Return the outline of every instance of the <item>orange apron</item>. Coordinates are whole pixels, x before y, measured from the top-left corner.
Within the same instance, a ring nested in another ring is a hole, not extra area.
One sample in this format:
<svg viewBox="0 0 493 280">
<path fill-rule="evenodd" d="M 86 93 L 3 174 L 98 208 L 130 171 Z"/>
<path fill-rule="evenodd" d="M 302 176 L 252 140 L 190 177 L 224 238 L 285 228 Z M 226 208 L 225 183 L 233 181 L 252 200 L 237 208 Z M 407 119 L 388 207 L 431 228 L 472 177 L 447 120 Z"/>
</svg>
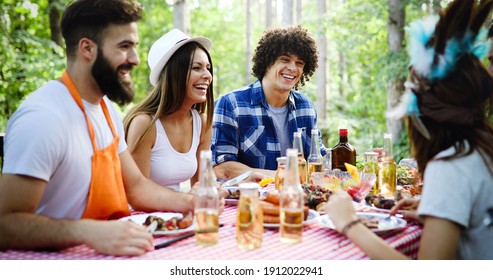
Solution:
<svg viewBox="0 0 493 280">
<path fill-rule="evenodd" d="M 105 220 L 110 219 L 116 219 L 130 215 L 129 209 L 122 178 L 120 161 L 118 153 L 118 149 L 119 137 L 116 132 L 110 117 L 105 103 L 102 98 L 100 103 L 106 119 L 114 137 L 113 142 L 105 148 L 101 149 L 97 149 L 93 127 L 86 113 L 79 93 L 70 77 L 65 70 L 61 78 L 63 82 L 67 87 L 70 93 L 84 114 L 87 124 L 89 133 L 94 151 L 92 159 L 92 173 L 87 205 L 82 218 Z"/>
</svg>

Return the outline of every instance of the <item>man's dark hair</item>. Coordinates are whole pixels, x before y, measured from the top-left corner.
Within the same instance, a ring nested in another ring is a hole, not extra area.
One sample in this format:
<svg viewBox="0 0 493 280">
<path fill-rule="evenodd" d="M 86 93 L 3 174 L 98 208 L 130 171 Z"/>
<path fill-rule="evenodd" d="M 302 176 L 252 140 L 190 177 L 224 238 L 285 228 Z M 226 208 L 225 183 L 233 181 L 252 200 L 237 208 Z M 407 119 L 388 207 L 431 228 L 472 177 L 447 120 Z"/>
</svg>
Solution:
<svg viewBox="0 0 493 280">
<path fill-rule="evenodd" d="M 63 14 L 61 21 L 61 26 L 62 34 L 65 40 L 67 56 L 71 57 L 75 56 L 76 50 L 80 39 L 84 37 L 94 41 L 98 44 L 101 44 L 103 31 L 111 24 L 126 24 L 140 20 L 142 17 L 142 6 L 138 3 L 132 0 L 76 0 L 69 5 Z"/>
<path fill-rule="evenodd" d="M 278 57 L 284 55 L 295 55 L 305 63 L 302 76 L 294 89 L 298 89 L 299 84 L 303 85 L 313 74 L 318 66 L 318 55 L 315 41 L 305 28 L 299 25 L 282 28 L 277 28 L 266 31 L 258 44 L 253 59 L 252 75 L 253 75 L 261 81 L 264 76 L 268 67 L 274 64 Z"/>
</svg>

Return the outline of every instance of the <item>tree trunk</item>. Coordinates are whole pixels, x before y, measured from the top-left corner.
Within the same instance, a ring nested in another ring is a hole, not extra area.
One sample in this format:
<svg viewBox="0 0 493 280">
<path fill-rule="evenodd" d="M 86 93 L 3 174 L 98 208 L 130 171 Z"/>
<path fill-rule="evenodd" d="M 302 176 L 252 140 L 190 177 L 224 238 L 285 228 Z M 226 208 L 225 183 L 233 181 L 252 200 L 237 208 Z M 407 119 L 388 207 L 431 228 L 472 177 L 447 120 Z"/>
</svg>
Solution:
<svg viewBox="0 0 493 280">
<path fill-rule="evenodd" d="M 339 93 L 339 96 L 342 98 L 344 96 L 345 92 L 345 86 L 347 81 L 346 76 L 347 78 L 346 71 L 346 61 L 344 52 L 338 50 L 339 67 L 338 66 L 339 85 L 338 89 Z"/>
<path fill-rule="evenodd" d="M 296 0 L 296 18 L 295 20 L 296 24 L 301 24 L 303 22 L 302 13 L 303 7 L 302 0 Z"/>
<path fill-rule="evenodd" d="M 436 13 L 437 13 L 441 11 L 442 9 L 441 5 L 441 1 L 439 0 L 433 0 L 432 5 L 433 11 L 431 12 Z"/>
<path fill-rule="evenodd" d="M 294 15 L 294 13 L 293 8 L 294 4 L 293 0 L 283 0 L 283 9 L 282 22 L 283 26 L 292 25 L 293 25 L 294 21 L 293 17 Z"/>
<path fill-rule="evenodd" d="M 265 28 L 266 30 L 270 28 L 273 24 L 273 15 L 272 0 L 266 0 L 266 5 L 265 22 Z"/>
<path fill-rule="evenodd" d="M 319 66 L 316 73 L 317 81 L 317 93 L 316 108 L 319 120 L 326 120 L 326 115 L 327 77 L 327 38 L 326 38 L 324 25 L 322 23 L 326 16 L 326 0 L 317 0 L 318 14 L 318 21 L 319 21 L 317 33 L 318 33 L 317 40 L 318 49 L 319 53 L 319 58 L 318 62 Z"/>
<path fill-rule="evenodd" d="M 389 0 L 389 12 L 388 35 L 388 44 L 389 52 L 399 52 L 403 50 L 405 14 L 405 0 Z M 398 78 L 394 78 L 389 81 L 388 87 L 387 104 L 387 109 L 395 107 L 398 103 L 404 91 L 404 80 Z M 386 124 L 387 133 L 388 132 L 392 133 L 394 143 L 398 140 L 403 127 L 403 120 L 395 120 L 387 119 Z"/>
<path fill-rule="evenodd" d="M 188 35 L 191 35 L 191 22 L 190 15 L 189 0 L 175 0 L 173 9 L 174 11 L 174 27 L 180 30 Z"/>
<path fill-rule="evenodd" d="M 51 40 L 53 41 L 60 46 L 63 47 L 63 41 L 61 32 L 60 21 L 60 11 L 58 8 L 59 4 L 60 6 L 59 0 L 49 0 L 49 17 L 51 36 Z"/>
<path fill-rule="evenodd" d="M 249 84 L 251 73 L 250 66 L 251 48 L 250 44 L 251 32 L 251 14 L 250 10 L 251 2 L 250 0 L 246 0 L 246 32 L 245 36 L 246 36 L 245 40 L 246 44 L 245 59 L 245 68 L 246 66 L 245 79 L 246 83 L 244 84 Z"/>
</svg>

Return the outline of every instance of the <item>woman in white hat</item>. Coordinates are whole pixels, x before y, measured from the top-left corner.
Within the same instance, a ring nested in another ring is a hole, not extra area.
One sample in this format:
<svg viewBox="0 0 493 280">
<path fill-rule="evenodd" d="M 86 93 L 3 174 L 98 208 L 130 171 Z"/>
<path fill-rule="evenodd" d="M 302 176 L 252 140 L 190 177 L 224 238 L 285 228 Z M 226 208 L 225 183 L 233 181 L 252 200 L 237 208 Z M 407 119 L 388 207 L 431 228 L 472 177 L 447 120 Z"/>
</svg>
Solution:
<svg viewBox="0 0 493 280">
<path fill-rule="evenodd" d="M 126 138 L 130 151 L 142 173 L 161 185 L 179 191 L 180 183 L 190 179 L 191 186 L 198 181 L 198 167 L 200 150 L 209 149 L 211 134 L 211 127 L 213 108 L 213 67 L 211 58 L 208 52 L 212 45 L 211 41 L 204 37 L 190 37 L 179 30 L 173 29 L 164 35 L 153 44 L 148 55 L 148 63 L 151 71 L 150 76 L 150 81 L 154 88 L 152 92 L 129 112 L 124 119 Z"/>
</svg>

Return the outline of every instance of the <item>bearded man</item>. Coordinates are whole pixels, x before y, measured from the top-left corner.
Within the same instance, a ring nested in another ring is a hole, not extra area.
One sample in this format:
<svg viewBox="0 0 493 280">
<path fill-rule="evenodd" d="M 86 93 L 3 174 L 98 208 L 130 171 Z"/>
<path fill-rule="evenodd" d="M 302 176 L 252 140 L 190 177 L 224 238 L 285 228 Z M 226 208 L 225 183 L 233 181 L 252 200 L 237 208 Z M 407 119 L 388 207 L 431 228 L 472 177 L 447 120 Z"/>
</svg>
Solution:
<svg viewBox="0 0 493 280">
<path fill-rule="evenodd" d="M 127 150 L 121 117 L 111 101 L 123 104 L 131 101 L 134 94 L 131 71 L 140 62 L 136 49 L 138 43 L 137 22 L 142 16 L 142 7 L 132 0 L 77 0 L 69 5 L 62 16 L 61 27 L 66 44 L 67 67 L 60 79 L 50 81 L 28 96 L 8 122 L 5 140 L 5 159 L 0 187 L 0 249 L 58 249 L 76 245 L 85 244 L 104 254 L 119 255 L 140 255 L 153 249 L 153 238 L 142 225 L 116 220 L 130 214 L 129 204 L 136 210 L 152 212 L 157 211 L 185 212 L 193 210 L 193 195 L 171 191 L 156 184 L 144 177 Z"/>
</svg>

